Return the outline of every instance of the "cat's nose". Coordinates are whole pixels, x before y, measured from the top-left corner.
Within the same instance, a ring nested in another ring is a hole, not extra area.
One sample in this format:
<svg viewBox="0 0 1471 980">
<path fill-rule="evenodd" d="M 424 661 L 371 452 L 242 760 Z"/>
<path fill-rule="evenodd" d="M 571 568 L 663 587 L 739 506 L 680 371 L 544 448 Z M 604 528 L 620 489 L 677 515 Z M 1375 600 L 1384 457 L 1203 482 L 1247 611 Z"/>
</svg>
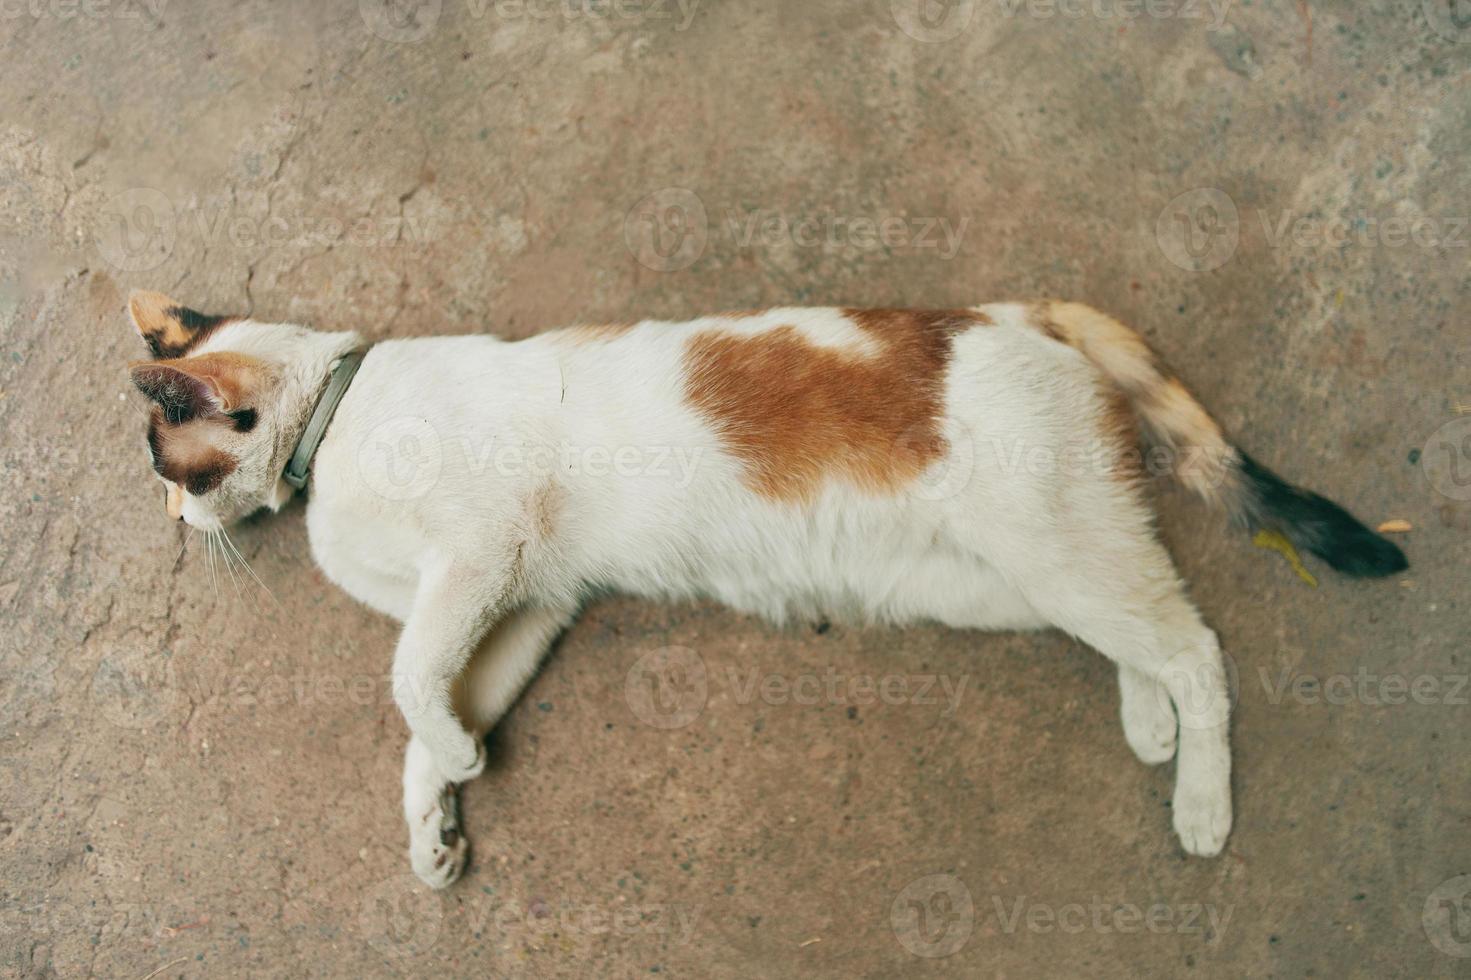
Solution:
<svg viewBox="0 0 1471 980">
<path fill-rule="evenodd" d="M 183 501 L 183 491 L 178 485 L 168 482 L 165 486 L 165 500 L 166 512 L 169 517 L 182 521 L 183 517 L 182 509 Z"/>
</svg>

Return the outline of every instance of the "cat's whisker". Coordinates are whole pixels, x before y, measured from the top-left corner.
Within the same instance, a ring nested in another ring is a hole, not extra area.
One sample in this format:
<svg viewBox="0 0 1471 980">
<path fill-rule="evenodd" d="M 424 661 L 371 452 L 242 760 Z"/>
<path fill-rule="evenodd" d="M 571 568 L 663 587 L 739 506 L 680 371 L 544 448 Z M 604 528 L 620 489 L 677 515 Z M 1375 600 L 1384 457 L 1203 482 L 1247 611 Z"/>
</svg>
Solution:
<svg viewBox="0 0 1471 980">
<path fill-rule="evenodd" d="M 176 557 L 174 564 L 176 569 L 194 535 L 196 528 L 190 526 L 184 541 L 181 545 L 180 551 Z"/>
<path fill-rule="evenodd" d="M 218 541 L 224 565 L 237 597 L 241 596 L 240 582 L 235 570 L 235 563 L 229 547 L 223 529 L 217 529 L 215 533 Z"/>
<path fill-rule="evenodd" d="M 271 589 L 260 579 L 226 531 L 222 529 L 221 533 L 225 544 L 238 561 L 240 565 L 278 607 L 280 604 Z"/>
<path fill-rule="evenodd" d="M 218 577 L 215 562 L 215 545 L 212 533 L 206 532 L 204 539 L 206 543 L 209 566 L 213 590 L 216 597 L 218 597 L 219 590 Z"/>
</svg>

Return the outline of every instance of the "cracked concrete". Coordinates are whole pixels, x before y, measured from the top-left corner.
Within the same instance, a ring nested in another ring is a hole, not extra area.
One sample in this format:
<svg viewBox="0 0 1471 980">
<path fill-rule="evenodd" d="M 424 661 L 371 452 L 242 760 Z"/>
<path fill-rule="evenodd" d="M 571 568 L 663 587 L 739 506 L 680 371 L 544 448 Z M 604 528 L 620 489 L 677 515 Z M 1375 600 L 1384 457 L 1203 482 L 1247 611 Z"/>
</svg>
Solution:
<svg viewBox="0 0 1471 980">
<path fill-rule="evenodd" d="M 1459 976 L 1471 951 L 1467 589 L 1471 496 L 1470 250 L 1471 39 L 1438 0 L 1225 6 L 1131 17 L 1122 5 L 729 2 L 572 7 L 447 0 L 414 5 L 118 2 L 12 4 L 0 19 L 0 616 L 0 975 L 158 977 L 352 975 L 633 976 Z M 1138 325 L 1251 453 L 1375 521 L 1406 518 L 1412 571 L 1396 581 L 1301 583 L 1288 566 L 1163 487 L 1161 531 L 1237 667 L 1236 831 L 1219 861 L 1184 860 L 1169 829 L 1170 766 L 1146 770 L 1123 744 L 1110 666 L 1064 637 L 765 626 L 709 605 L 659 607 L 617 598 L 592 604 L 494 739 L 493 765 L 464 795 L 474 866 L 447 894 L 427 895 L 408 873 L 397 791 L 404 732 L 383 679 L 396 630 L 331 588 L 309 562 L 299 505 L 233 534 L 265 587 L 231 578 L 165 519 L 123 365 L 142 354 L 122 310 L 130 287 L 161 288 L 201 308 L 357 329 L 372 338 L 485 330 L 516 338 L 561 324 L 801 303 L 948 305 L 1035 294 L 1085 299 Z M 682 727 L 651 725 L 635 679 L 657 650 L 692 651 L 705 671 L 705 694 Z M 791 694 L 804 678 L 895 678 L 907 696 L 859 702 L 847 687 L 804 704 Z M 964 684 L 957 705 L 918 697 L 924 677 Z M 949 260 L 931 230 L 964 227 Z"/>
</svg>

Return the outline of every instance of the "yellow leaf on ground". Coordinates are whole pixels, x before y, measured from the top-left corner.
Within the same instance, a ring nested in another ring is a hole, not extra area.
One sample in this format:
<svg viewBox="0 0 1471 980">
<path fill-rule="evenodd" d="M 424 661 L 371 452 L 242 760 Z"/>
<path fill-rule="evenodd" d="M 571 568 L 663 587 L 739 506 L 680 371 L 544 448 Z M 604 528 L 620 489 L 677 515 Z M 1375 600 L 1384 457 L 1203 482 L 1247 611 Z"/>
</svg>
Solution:
<svg viewBox="0 0 1471 980">
<path fill-rule="evenodd" d="M 1377 528 L 1378 533 L 1405 533 L 1412 530 L 1412 525 L 1408 520 L 1400 519 L 1393 519 L 1382 522 Z"/>
<path fill-rule="evenodd" d="M 1255 534 L 1252 543 L 1258 547 L 1279 552 L 1288 562 L 1301 579 L 1310 586 L 1316 588 L 1318 583 L 1316 579 L 1303 564 L 1296 549 L 1289 540 L 1277 531 L 1262 529 Z"/>
</svg>

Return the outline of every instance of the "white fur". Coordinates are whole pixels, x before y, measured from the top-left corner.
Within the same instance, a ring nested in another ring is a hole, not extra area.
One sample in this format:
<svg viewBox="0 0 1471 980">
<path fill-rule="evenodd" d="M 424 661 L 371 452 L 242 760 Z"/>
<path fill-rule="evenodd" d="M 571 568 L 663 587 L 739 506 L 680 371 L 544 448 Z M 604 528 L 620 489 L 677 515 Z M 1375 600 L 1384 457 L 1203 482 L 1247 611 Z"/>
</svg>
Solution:
<svg viewBox="0 0 1471 980">
<path fill-rule="evenodd" d="M 449 884 L 464 864 L 464 839 L 444 801 L 485 765 L 481 736 L 512 703 L 548 646 L 592 590 L 609 589 L 658 598 L 709 596 L 773 620 L 818 614 L 902 624 L 925 620 L 978 629 L 1064 628 L 1118 662 L 1126 739 L 1143 761 L 1158 764 L 1173 755 L 1180 713 L 1175 825 L 1187 852 L 1213 856 L 1223 845 L 1231 825 L 1226 701 L 1218 642 L 1190 604 L 1137 494 L 1099 467 L 1048 465 L 1090 442 L 1103 406 L 1099 370 L 1079 353 L 1026 327 L 1020 307 L 982 307 L 997 324 L 957 335 L 944 387 L 944 424 L 951 453 L 920 480 L 895 495 L 877 495 L 833 478 L 811 504 L 776 503 L 748 490 L 742 463 L 723 448 L 719 434 L 685 402 L 681 361 L 687 339 L 701 328 L 748 333 L 794 324 L 809 342 L 874 357 L 870 341 L 836 310 L 781 310 L 750 318 L 643 324 L 602 340 L 561 331 L 514 343 L 476 336 L 387 341 L 369 351 L 314 460 L 307 520 L 314 555 L 328 576 L 361 601 L 405 622 L 393 663 L 395 694 L 413 734 L 403 780 L 414 870 L 433 886 Z M 282 407 L 267 463 L 278 473 L 332 364 L 357 338 L 245 321 L 218 329 L 201 349 L 242 350 L 283 365 Z M 215 518 L 208 496 L 186 502 L 185 519 L 207 526 Z M 257 504 L 281 505 L 284 482 L 261 485 Z"/>
</svg>

